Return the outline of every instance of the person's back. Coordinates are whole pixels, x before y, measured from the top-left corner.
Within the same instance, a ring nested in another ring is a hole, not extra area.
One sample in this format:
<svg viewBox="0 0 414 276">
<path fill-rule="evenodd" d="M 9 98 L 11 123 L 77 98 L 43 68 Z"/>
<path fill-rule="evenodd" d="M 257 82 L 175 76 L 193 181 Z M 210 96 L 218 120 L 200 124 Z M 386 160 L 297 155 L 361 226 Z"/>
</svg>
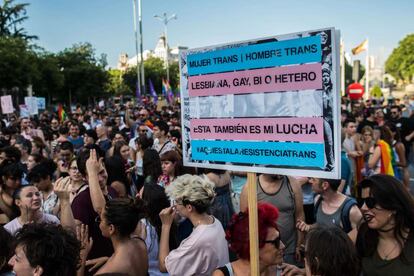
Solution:
<svg viewBox="0 0 414 276">
<path fill-rule="evenodd" d="M 132 276 L 146 276 L 148 269 L 148 259 L 146 247 L 145 242 L 138 238 L 136 239 L 132 239 L 126 243 L 113 254 L 108 260 L 105 264 L 97 273 L 97 275 L 108 273 L 120 273 Z"/>
</svg>

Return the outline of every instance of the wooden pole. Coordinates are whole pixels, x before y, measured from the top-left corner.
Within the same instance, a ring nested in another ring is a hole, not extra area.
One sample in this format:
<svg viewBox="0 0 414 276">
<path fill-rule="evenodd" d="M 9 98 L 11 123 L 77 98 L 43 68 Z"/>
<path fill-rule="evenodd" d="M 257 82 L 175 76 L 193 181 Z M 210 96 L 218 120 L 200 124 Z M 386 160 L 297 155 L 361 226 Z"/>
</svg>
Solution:
<svg viewBox="0 0 414 276">
<path fill-rule="evenodd" d="M 258 233 L 258 224 L 257 201 L 257 196 L 256 177 L 256 173 L 248 172 L 247 174 L 248 196 L 249 223 L 249 230 L 250 252 L 250 259 L 251 271 L 250 275 L 255 276 L 260 276 L 259 263 L 259 257 L 258 252 L 259 254 Z"/>
</svg>

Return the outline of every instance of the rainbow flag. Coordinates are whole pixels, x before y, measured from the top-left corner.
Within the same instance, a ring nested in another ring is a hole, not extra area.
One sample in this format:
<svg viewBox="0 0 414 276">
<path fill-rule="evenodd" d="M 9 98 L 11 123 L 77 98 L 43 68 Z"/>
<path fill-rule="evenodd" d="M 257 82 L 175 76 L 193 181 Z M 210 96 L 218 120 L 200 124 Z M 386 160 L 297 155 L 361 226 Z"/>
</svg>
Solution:
<svg viewBox="0 0 414 276">
<path fill-rule="evenodd" d="M 395 175 L 394 171 L 393 166 L 395 163 L 395 158 L 394 153 L 391 147 L 388 143 L 383 140 L 379 140 L 378 143 L 379 148 L 380 146 L 381 152 L 381 173 L 383 174 L 387 174 L 393 176 Z"/>
<path fill-rule="evenodd" d="M 163 94 L 164 96 L 170 104 L 174 101 L 174 95 L 171 87 L 168 81 L 169 80 L 166 80 L 162 79 L 163 83 Z"/>
<path fill-rule="evenodd" d="M 58 111 L 57 109 L 59 122 L 62 122 L 60 123 L 64 122 L 65 118 L 66 120 L 66 113 L 61 103 L 60 105 L 59 103 L 58 107 Z"/>
</svg>

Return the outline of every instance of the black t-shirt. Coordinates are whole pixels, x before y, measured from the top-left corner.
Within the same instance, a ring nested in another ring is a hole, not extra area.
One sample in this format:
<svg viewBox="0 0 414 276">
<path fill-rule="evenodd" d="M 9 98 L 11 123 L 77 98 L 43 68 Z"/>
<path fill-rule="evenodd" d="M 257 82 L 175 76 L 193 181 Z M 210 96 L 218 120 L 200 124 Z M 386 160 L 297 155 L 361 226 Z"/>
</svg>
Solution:
<svg viewBox="0 0 414 276">
<path fill-rule="evenodd" d="M 370 126 L 373 129 L 377 127 L 378 125 L 378 123 L 374 121 L 365 120 L 363 121 L 358 125 L 357 130 L 358 133 L 362 133 L 362 129 L 366 126 Z"/>
</svg>

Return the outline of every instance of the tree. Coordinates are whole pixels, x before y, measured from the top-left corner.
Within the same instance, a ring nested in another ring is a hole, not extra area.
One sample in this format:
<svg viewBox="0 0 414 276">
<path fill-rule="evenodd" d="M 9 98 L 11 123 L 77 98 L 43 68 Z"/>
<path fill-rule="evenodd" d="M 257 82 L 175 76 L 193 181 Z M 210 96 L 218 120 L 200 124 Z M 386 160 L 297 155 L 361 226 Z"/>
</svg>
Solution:
<svg viewBox="0 0 414 276">
<path fill-rule="evenodd" d="M 132 92 L 130 88 L 124 83 L 123 79 L 123 75 L 121 71 L 117 69 L 112 69 L 108 70 L 108 81 L 106 86 L 106 90 L 109 94 L 113 95 L 117 95 L 132 94 Z"/>
<path fill-rule="evenodd" d="M 22 38 L 26 40 L 32 39 L 36 39 L 36 36 L 27 35 L 24 29 L 20 26 L 24 21 L 28 19 L 28 17 L 26 14 L 26 8 L 29 4 L 28 3 L 14 4 L 14 0 L 4 0 L 2 6 L 0 6 L 0 36 L 5 36 L 18 37 Z"/>
<path fill-rule="evenodd" d="M 65 82 L 64 83 L 63 92 L 57 97 L 61 101 L 69 102 L 70 100 L 82 103 L 90 102 L 93 98 L 106 96 L 105 89 L 108 79 L 108 74 L 105 69 L 107 63 L 104 54 L 99 58 L 95 55 L 95 51 L 90 43 L 79 43 L 58 53 L 57 56 L 59 63 L 60 69 L 63 73 Z"/>
<path fill-rule="evenodd" d="M 386 72 L 392 75 L 397 81 L 401 80 L 405 82 L 410 82 L 414 75 L 414 34 L 408 34 L 403 40 L 399 42 L 399 46 L 393 50 L 391 54 L 388 58 L 385 64 L 385 68 Z"/>
<path fill-rule="evenodd" d="M 149 79 L 154 84 L 154 88 L 159 96 L 162 92 L 162 79 L 166 79 L 166 69 L 164 66 L 164 62 L 162 59 L 155 57 L 150 57 L 144 61 L 145 78 L 146 84 L 146 88 L 145 95 L 150 95 L 149 84 Z M 123 77 L 124 82 L 132 91 L 136 90 L 137 79 L 136 72 L 136 67 L 132 67 L 127 70 Z M 174 62 L 169 65 L 170 75 L 170 85 L 174 91 L 179 82 L 179 75 L 178 62 Z"/>
</svg>

